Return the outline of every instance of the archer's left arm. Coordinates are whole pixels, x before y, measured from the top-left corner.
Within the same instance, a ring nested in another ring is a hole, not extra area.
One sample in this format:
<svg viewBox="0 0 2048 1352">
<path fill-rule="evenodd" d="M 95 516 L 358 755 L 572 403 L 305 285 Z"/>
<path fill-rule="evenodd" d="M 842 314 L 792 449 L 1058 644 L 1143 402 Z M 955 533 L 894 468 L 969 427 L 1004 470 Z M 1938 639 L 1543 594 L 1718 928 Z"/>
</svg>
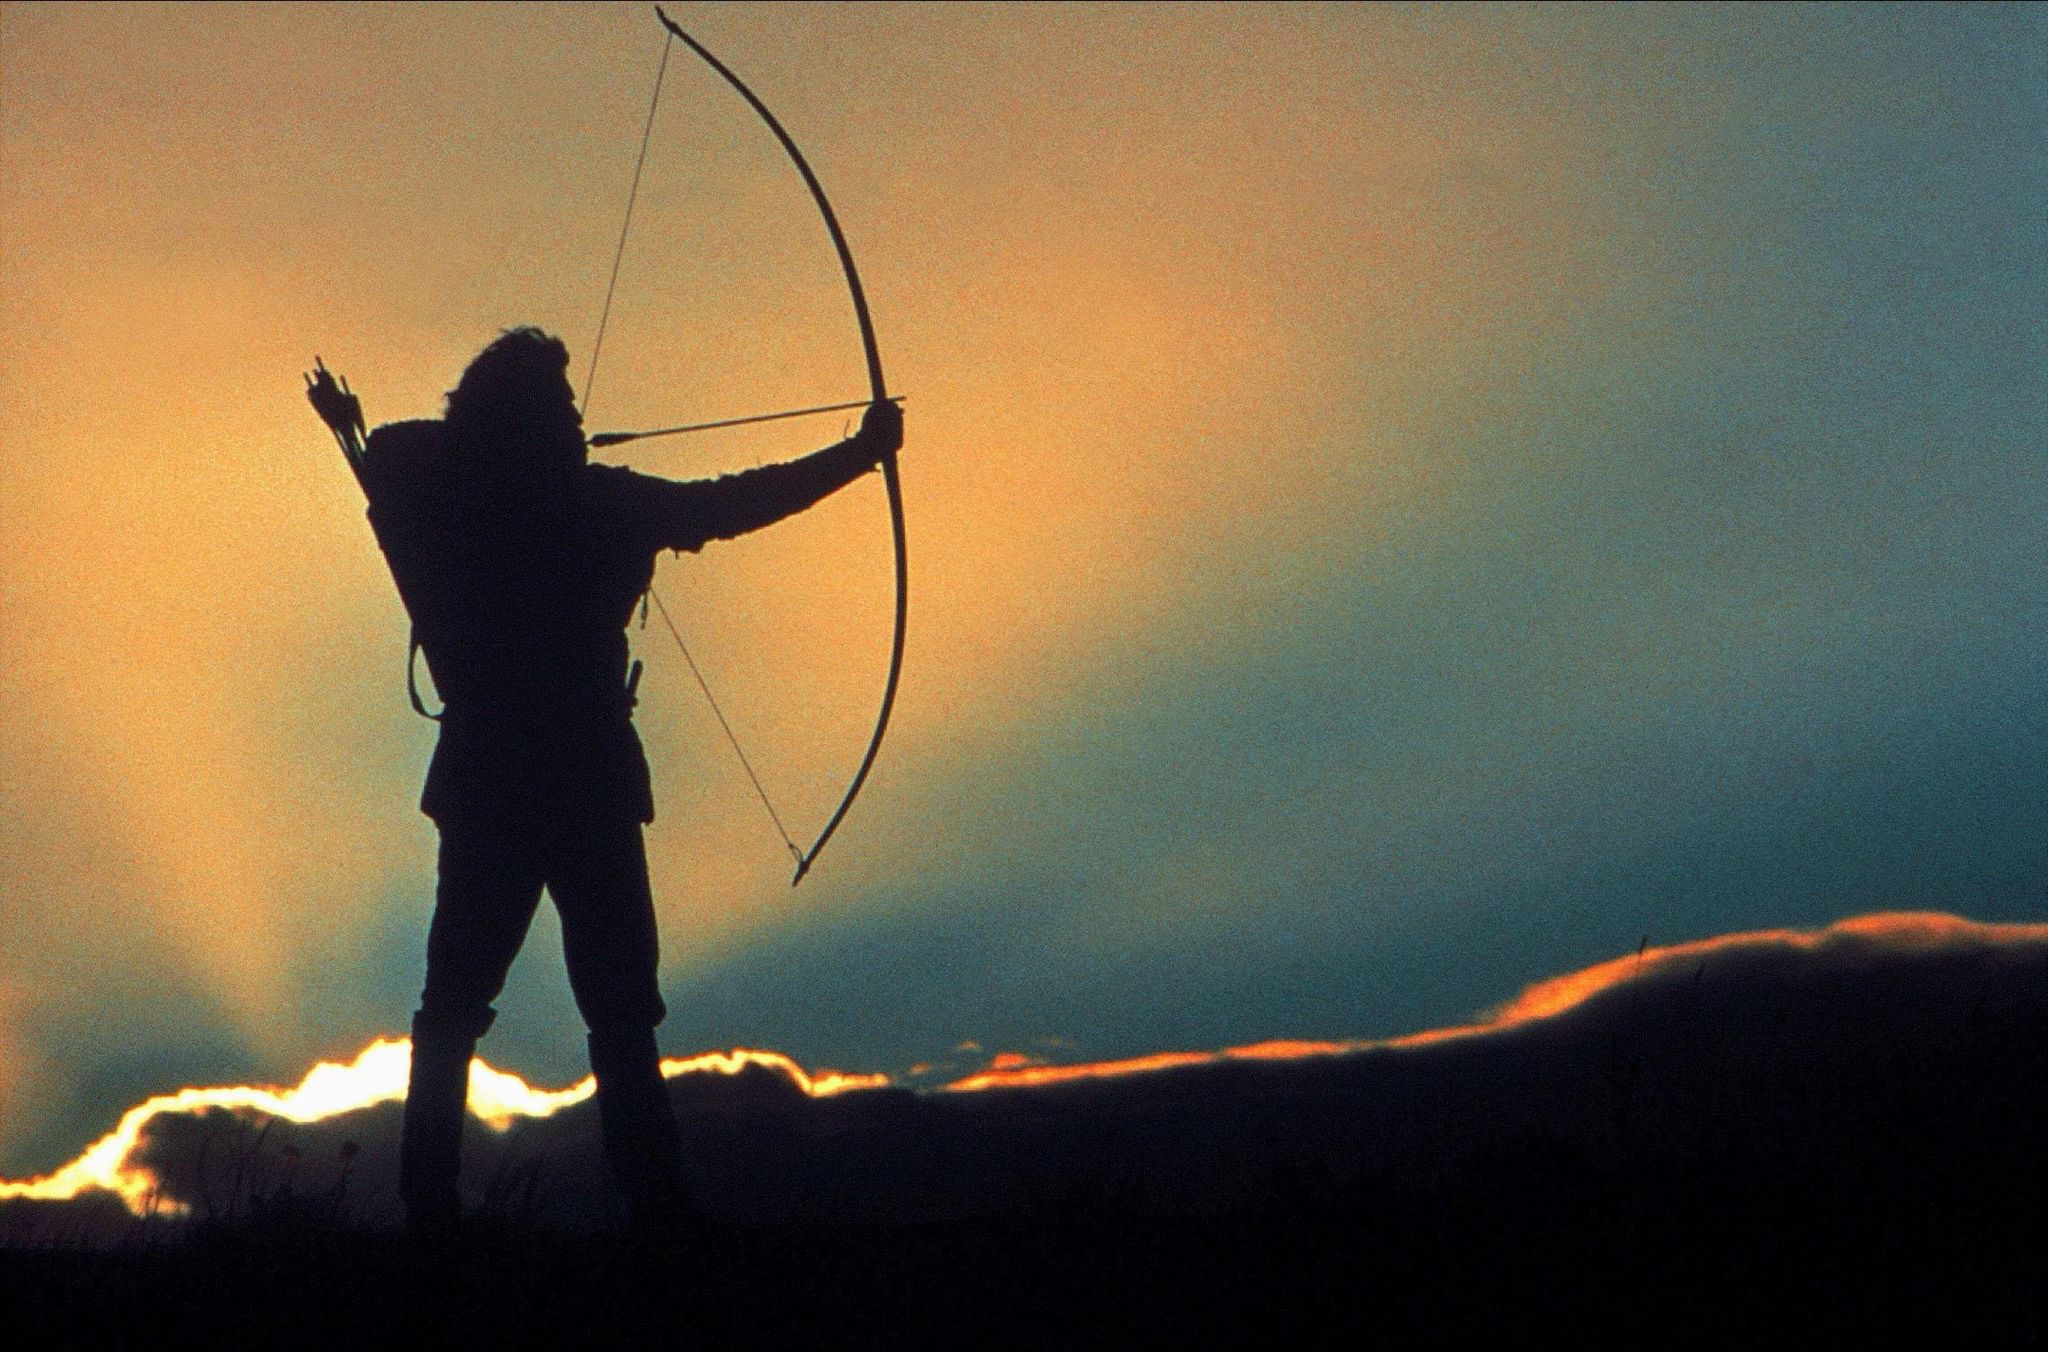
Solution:
<svg viewBox="0 0 2048 1352">
<path fill-rule="evenodd" d="M 884 401 L 870 405 L 858 435 L 795 461 L 758 468 L 712 480 L 688 482 L 647 479 L 654 515 L 651 525 L 657 548 L 695 550 L 710 540 L 729 539 L 766 527 L 808 508 L 872 470 L 902 445 L 902 412 L 895 404 Z"/>
</svg>

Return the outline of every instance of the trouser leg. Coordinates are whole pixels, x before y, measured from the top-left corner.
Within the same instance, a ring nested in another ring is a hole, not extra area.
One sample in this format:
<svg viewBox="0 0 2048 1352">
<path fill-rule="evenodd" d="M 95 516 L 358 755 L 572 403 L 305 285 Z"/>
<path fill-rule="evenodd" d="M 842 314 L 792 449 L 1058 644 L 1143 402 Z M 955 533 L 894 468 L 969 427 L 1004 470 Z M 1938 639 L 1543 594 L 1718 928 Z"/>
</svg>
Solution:
<svg viewBox="0 0 2048 1352">
<path fill-rule="evenodd" d="M 400 1144 L 400 1193 L 414 1228 L 439 1228 L 459 1215 L 458 1182 L 469 1068 L 477 1043 L 495 1017 L 492 1007 L 530 923 L 541 889 L 539 866 L 530 844 L 505 830 L 443 821 L 436 907 L 427 942 L 427 974 L 421 1007 L 413 1021 L 413 1055 Z"/>
<path fill-rule="evenodd" d="M 597 1099 L 606 1161 L 626 1198 L 636 1228 L 672 1232 L 695 1216 L 683 1177 L 680 1134 L 660 1068 L 652 1029 L 627 1032 L 592 1033 L 589 1040 L 591 1062 L 597 1081 Z"/>
<path fill-rule="evenodd" d="M 658 942 L 640 825 L 632 821 L 596 824 L 564 836 L 549 874 L 549 888 L 560 911 L 571 986 L 590 1032 L 589 1044 L 607 1161 L 641 1227 L 668 1230 L 687 1221 L 691 1211 L 683 1181 L 680 1135 L 660 1067 L 654 1031 L 666 1012 L 658 990 Z"/>
<path fill-rule="evenodd" d="M 409 1226 L 415 1230 L 439 1229 L 453 1223 L 460 1215 L 458 1180 L 469 1071 L 477 1039 L 440 1029 L 416 1015 L 413 1025 L 412 1060 L 402 1125 L 399 1186 Z"/>
</svg>

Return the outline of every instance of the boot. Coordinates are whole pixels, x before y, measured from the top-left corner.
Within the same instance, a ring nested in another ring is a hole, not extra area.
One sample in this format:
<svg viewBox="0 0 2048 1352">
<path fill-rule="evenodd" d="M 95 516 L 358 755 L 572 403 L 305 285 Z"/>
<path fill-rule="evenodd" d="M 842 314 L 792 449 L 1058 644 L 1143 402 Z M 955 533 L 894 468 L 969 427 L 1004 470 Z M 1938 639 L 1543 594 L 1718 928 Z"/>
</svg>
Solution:
<svg viewBox="0 0 2048 1352">
<path fill-rule="evenodd" d="M 660 1068 L 652 1029 L 637 1029 L 622 1033 L 591 1034 L 589 1041 L 605 1156 L 612 1173 L 627 1200 L 632 1230 L 647 1237 L 682 1238 L 696 1227 L 698 1218 L 683 1178 L 680 1134 Z"/>
<path fill-rule="evenodd" d="M 416 1234 L 443 1233 L 454 1226 L 460 1215 L 458 1179 L 470 1064 L 478 1040 L 425 1026 L 417 1015 L 413 1022 L 411 1067 L 400 1141 L 399 1191 L 407 1211 L 407 1229 Z"/>
</svg>

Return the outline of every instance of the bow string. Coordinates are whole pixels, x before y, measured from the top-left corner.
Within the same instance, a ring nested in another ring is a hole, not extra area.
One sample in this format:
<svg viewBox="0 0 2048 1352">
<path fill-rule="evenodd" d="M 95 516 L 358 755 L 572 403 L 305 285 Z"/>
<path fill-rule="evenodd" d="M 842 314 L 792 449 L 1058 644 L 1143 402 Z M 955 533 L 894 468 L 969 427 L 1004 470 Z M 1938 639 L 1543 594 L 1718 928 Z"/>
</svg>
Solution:
<svg viewBox="0 0 2048 1352">
<path fill-rule="evenodd" d="M 651 137 L 673 39 L 679 39 L 737 91 L 774 134 L 805 183 L 821 215 L 840 261 L 862 340 L 872 402 L 890 400 L 864 290 L 845 234 L 818 178 L 788 132 L 758 96 L 733 71 L 656 7 L 656 15 L 667 33 L 607 291 L 584 388 L 583 407 L 586 414 L 605 329 Z M 888 726 L 900 680 L 907 625 L 907 556 L 901 486 L 896 454 L 892 451 L 881 460 L 894 548 L 895 613 L 889 666 L 881 703 L 866 750 L 842 798 L 808 849 L 801 849 L 789 835 L 658 596 L 654 597 L 670 630 L 796 864 L 791 886 L 799 885 L 847 815 L 873 767 Z M 593 446 L 628 439 L 619 437 L 592 438 Z"/>
</svg>

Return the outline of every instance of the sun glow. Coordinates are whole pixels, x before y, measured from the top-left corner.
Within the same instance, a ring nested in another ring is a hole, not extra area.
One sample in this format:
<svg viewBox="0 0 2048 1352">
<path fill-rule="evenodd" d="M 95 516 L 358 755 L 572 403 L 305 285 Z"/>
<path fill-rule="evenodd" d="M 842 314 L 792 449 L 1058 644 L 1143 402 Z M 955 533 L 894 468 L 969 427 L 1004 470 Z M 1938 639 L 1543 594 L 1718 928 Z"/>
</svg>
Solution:
<svg viewBox="0 0 2048 1352">
<path fill-rule="evenodd" d="M 410 1041 L 381 1039 L 370 1044 L 350 1064 L 317 1063 L 297 1087 L 287 1090 L 242 1086 L 183 1089 L 149 1099 L 124 1114 L 116 1128 L 67 1165 L 47 1175 L 24 1181 L 0 1180 L 0 1199 L 69 1200 L 92 1188 L 117 1194 L 132 1213 L 141 1216 L 162 1208 L 156 1207 L 158 1180 L 152 1171 L 132 1160 L 151 1120 L 165 1113 L 188 1113 L 210 1108 L 247 1109 L 303 1124 L 345 1112 L 403 1098 L 410 1064 Z"/>
<path fill-rule="evenodd" d="M 317 1063 L 296 1087 L 285 1089 L 251 1086 L 193 1087 L 153 1097 L 124 1114 L 116 1128 L 63 1167 L 33 1180 L 0 1180 L 0 1200 L 15 1198 L 56 1201 L 72 1199 L 93 1188 L 116 1194 L 133 1215 L 184 1214 L 184 1205 L 162 1199 L 156 1174 L 135 1159 L 151 1121 L 162 1114 L 192 1113 L 215 1108 L 251 1111 L 297 1123 L 310 1123 L 405 1098 L 412 1050 L 408 1039 L 378 1039 L 347 1063 Z M 468 1100 L 469 1112 L 491 1129 L 503 1132 L 520 1118 L 545 1118 L 594 1096 L 595 1079 L 588 1075 L 562 1090 L 540 1089 L 479 1059 L 471 1061 Z M 736 1075 L 755 1065 L 783 1074 L 808 1096 L 821 1097 L 888 1084 L 889 1076 L 821 1070 L 814 1075 L 783 1054 L 746 1049 L 662 1060 L 664 1078 L 693 1073 Z"/>
<path fill-rule="evenodd" d="M 762 1066 L 787 1076 L 809 1097 L 828 1097 L 851 1090 L 879 1088 L 892 1082 L 887 1074 L 864 1074 L 821 1070 L 814 1075 L 781 1053 L 748 1049 L 736 1049 L 730 1052 L 709 1052 L 685 1059 L 665 1058 L 660 1065 L 666 1079 L 689 1073 L 709 1071 L 735 1076 L 751 1066 Z"/>
</svg>

